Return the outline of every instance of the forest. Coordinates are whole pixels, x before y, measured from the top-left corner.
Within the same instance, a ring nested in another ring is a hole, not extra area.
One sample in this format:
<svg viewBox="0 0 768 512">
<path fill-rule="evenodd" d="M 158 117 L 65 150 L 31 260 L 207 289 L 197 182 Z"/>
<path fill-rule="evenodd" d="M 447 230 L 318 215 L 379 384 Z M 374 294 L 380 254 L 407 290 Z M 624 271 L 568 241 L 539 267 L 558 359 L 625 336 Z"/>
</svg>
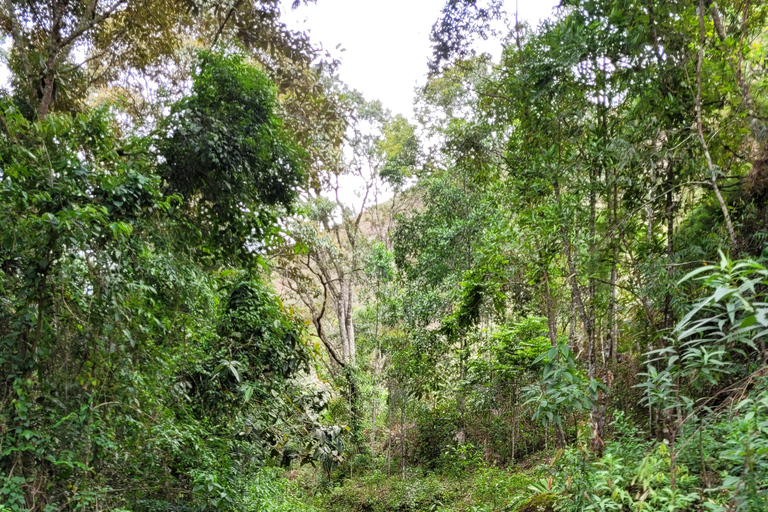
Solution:
<svg viewBox="0 0 768 512">
<path fill-rule="evenodd" d="M 661 511 L 764 512 L 768 507 L 768 5 L 758 0 L 561 0 L 551 17 L 536 26 L 517 19 L 514 3 L 497 0 L 446 0 L 431 29 L 432 56 L 424 64 L 425 83 L 414 90 L 414 114 L 394 112 L 339 79 L 340 61 L 307 33 L 284 22 L 285 9 L 301 9 L 307 1 L 249 0 L 2 0 L 0 59 L 9 72 L 0 104 L 0 512 L 235 512 L 450 512 Z M 478 50 L 480 40 L 500 47 L 496 56 Z"/>
</svg>

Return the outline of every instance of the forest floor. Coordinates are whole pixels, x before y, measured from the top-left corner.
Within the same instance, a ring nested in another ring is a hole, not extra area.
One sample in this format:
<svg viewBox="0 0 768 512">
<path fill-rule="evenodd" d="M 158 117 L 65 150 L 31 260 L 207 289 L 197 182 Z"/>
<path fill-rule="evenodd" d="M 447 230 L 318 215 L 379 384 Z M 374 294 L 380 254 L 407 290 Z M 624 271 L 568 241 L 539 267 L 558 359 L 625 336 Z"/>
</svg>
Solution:
<svg viewBox="0 0 768 512">
<path fill-rule="evenodd" d="M 308 510 L 320 512 L 474 512 L 509 511 L 544 512 L 550 510 L 545 504 L 531 503 L 531 495 L 538 495 L 530 486 L 545 478 L 548 459 L 540 455 L 523 466 L 503 468 L 482 464 L 476 467 L 451 471 L 435 472 L 416 467 L 406 467 L 404 474 L 400 467 L 392 467 L 388 477 L 386 464 L 378 468 L 370 468 L 353 477 L 337 475 L 329 480 L 320 468 L 306 467 L 288 472 L 286 476 L 291 483 L 286 490 L 292 494 L 290 501 L 306 506 Z"/>
</svg>

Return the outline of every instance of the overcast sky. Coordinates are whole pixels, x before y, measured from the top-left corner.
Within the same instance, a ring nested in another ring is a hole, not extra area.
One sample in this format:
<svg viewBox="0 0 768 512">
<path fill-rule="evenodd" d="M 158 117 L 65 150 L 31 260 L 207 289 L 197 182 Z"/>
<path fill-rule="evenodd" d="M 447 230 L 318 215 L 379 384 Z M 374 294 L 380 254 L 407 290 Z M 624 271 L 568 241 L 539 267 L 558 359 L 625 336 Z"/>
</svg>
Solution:
<svg viewBox="0 0 768 512">
<path fill-rule="evenodd" d="M 341 60 L 339 75 L 349 86 L 360 91 L 369 100 L 379 100 L 394 113 L 412 118 L 414 88 L 426 81 L 427 63 L 431 53 L 429 34 L 432 26 L 439 17 L 446 0 L 318 0 L 315 4 L 303 5 L 291 11 L 291 0 L 281 0 L 283 7 L 283 18 L 291 29 L 308 31 L 313 44 L 320 44 L 335 57 Z M 558 0 L 517 0 L 518 18 L 535 27 L 541 20 L 550 16 Z M 347 176 L 342 179 L 340 194 L 342 201 L 351 206 L 360 206 L 363 181 Z M 481 46 L 482 50 L 499 56 L 501 47 L 500 41 L 489 41 Z M 505 9 L 514 20 L 515 0 L 506 0 Z M 385 186 L 380 192 L 379 201 L 386 201 L 392 196 Z"/>
<path fill-rule="evenodd" d="M 282 0 L 285 20 L 289 27 L 308 31 L 313 42 L 321 45 L 342 61 L 339 74 L 346 83 L 362 92 L 368 100 L 379 99 L 393 112 L 411 116 L 414 87 L 424 82 L 430 51 L 429 33 L 447 0 L 318 0 L 315 4 L 303 5 L 294 11 L 290 9 L 291 0 Z M 536 26 L 540 20 L 549 16 L 559 0 L 518 0 L 519 19 Z M 515 0 L 506 0 L 506 11 L 513 17 L 515 10 Z M 500 43 L 494 42 L 488 49 L 498 50 Z M 345 51 L 340 53 L 335 47 L 340 44 Z"/>
</svg>

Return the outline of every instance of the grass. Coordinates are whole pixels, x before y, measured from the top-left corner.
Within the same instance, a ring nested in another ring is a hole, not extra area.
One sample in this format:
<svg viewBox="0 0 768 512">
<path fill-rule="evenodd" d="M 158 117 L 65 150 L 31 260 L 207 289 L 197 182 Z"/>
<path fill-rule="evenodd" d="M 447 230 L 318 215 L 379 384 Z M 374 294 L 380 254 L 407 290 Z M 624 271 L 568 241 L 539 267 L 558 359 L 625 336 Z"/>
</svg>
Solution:
<svg viewBox="0 0 768 512">
<path fill-rule="evenodd" d="M 303 468 L 290 473 L 288 477 L 294 479 L 294 492 L 304 497 L 303 501 L 319 511 L 348 512 L 513 512 L 526 502 L 533 492 L 528 487 L 541 476 L 538 468 L 524 471 L 517 469 L 502 469 L 483 465 L 472 470 L 460 471 L 450 475 L 422 471 L 417 468 L 409 468 L 404 479 L 399 472 L 390 476 L 380 470 L 372 470 L 366 474 L 332 482 L 310 468 Z"/>
</svg>

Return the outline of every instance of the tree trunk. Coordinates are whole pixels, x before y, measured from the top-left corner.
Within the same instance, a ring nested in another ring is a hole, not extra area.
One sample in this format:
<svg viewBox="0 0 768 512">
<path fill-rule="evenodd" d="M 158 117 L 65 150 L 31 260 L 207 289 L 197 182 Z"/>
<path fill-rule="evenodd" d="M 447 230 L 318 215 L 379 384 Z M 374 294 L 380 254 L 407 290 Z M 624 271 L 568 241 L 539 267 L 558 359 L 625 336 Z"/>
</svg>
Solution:
<svg viewBox="0 0 768 512">
<path fill-rule="evenodd" d="M 512 431 L 511 450 L 511 457 L 513 464 L 516 457 L 516 438 L 519 422 L 519 412 L 513 409 L 513 412 L 515 419 L 513 423 Z"/>
<path fill-rule="evenodd" d="M 611 219 L 610 232 L 611 252 L 612 250 L 609 298 L 609 337 L 606 338 L 608 342 L 604 349 L 605 355 L 604 357 L 606 365 L 614 359 L 615 355 L 615 349 L 617 345 L 618 329 L 617 298 L 617 282 L 618 246 L 616 232 L 619 228 L 617 214 L 617 205 L 618 197 L 615 179 L 615 170 L 613 174 L 614 180 L 609 195 L 609 218 Z"/>
<path fill-rule="evenodd" d="M 406 458 L 406 428 L 405 421 L 406 401 L 406 397 L 407 393 L 403 392 L 402 400 L 401 419 L 401 457 L 402 479 L 405 480 L 406 472 L 406 468 L 405 464 Z"/>
<path fill-rule="evenodd" d="M 596 377 L 597 350 L 596 341 L 597 334 L 594 330 L 595 322 L 595 305 L 596 283 L 591 271 L 588 281 L 588 317 L 592 332 L 588 340 L 588 375 L 591 380 Z M 590 187 L 589 196 L 590 212 L 589 229 L 590 251 L 590 267 L 594 266 L 595 261 L 596 241 L 596 192 L 597 172 L 594 168 L 590 170 Z M 600 406 L 596 403 L 591 407 L 590 418 L 592 433 L 591 449 L 595 452 L 602 451 L 603 437 Z"/>
<path fill-rule="evenodd" d="M 392 441 L 393 420 L 392 411 L 394 407 L 392 384 L 390 379 L 388 389 L 388 421 L 389 425 L 388 432 L 387 457 L 387 475 L 391 477 L 391 468 L 392 446 L 393 439 Z"/>
<path fill-rule="evenodd" d="M 553 305 L 553 300 L 551 294 L 551 289 L 550 287 L 548 270 L 544 268 L 543 275 L 545 287 L 545 299 L 546 303 L 548 327 L 551 346 L 557 346 L 557 321 Z"/>
<path fill-rule="evenodd" d="M 377 400 L 374 394 L 372 409 L 372 420 L 371 425 L 372 423 L 371 444 L 371 452 L 372 456 L 375 456 L 375 448 L 376 430 L 377 408 Z"/>
<path fill-rule="evenodd" d="M 566 447 L 566 440 L 565 433 L 563 428 L 561 424 L 556 423 L 554 427 L 555 431 L 556 439 L 556 446 L 558 449 L 562 449 Z"/>
<path fill-rule="evenodd" d="M 674 175 L 672 162 L 668 161 L 667 172 L 665 187 L 667 188 L 665 209 L 667 224 L 667 245 L 666 249 L 667 255 L 667 272 L 668 278 L 671 284 L 673 270 L 674 248 L 673 235 L 674 237 L 674 219 L 675 207 L 673 197 L 673 187 Z M 670 330 L 673 326 L 673 314 L 671 308 L 671 292 L 666 291 L 664 301 L 664 328 Z"/>
<path fill-rule="evenodd" d="M 702 110 L 702 81 L 701 76 L 704 51 L 705 33 L 704 10 L 704 4 L 703 0 L 699 0 L 699 21 L 700 35 L 698 57 L 696 71 L 697 88 L 696 101 L 696 116 L 698 136 L 703 149 L 710 173 L 710 177 L 715 194 L 722 212 L 731 243 L 732 250 L 738 253 L 738 243 L 735 232 L 728 209 L 717 183 L 717 177 L 715 168 L 703 133 Z"/>
</svg>

